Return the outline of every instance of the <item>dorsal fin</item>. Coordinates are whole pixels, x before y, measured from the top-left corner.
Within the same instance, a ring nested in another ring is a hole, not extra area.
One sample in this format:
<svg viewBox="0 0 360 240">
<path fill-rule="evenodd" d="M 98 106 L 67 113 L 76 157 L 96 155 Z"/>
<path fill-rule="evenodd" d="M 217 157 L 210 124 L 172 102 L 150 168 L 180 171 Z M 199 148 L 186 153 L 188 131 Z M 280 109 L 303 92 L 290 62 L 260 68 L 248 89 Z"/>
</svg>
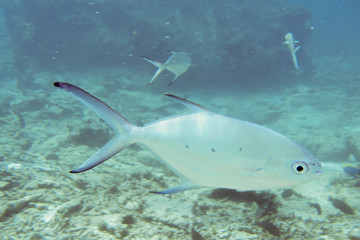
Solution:
<svg viewBox="0 0 360 240">
<path fill-rule="evenodd" d="M 196 111 L 210 111 L 201 106 L 195 103 L 185 99 L 179 97 L 171 94 L 164 94 L 167 96 L 173 98 L 177 100 L 181 103 L 188 108 L 189 108 Z"/>
</svg>

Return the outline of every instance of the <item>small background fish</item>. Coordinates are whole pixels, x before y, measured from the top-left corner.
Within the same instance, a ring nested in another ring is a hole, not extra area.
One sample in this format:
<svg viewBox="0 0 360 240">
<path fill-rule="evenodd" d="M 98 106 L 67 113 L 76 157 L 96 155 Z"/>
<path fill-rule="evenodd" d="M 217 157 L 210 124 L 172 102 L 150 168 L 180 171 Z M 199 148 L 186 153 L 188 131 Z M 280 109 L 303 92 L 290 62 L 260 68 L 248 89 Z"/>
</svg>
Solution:
<svg viewBox="0 0 360 240">
<path fill-rule="evenodd" d="M 152 83 L 162 71 L 167 70 L 174 74 L 175 75 L 173 80 L 168 84 L 168 86 L 174 83 L 178 77 L 187 71 L 191 64 L 191 59 L 188 53 L 182 52 L 169 51 L 172 55 L 164 62 L 166 63 L 161 63 L 157 61 L 152 60 L 147 57 L 143 56 L 144 57 L 142 58 L 151 63 L 159 69 L 157 70 L 148 84 L 152 84 Z"/>
<path fill-rule="evenodd" d="M 349 165 L 345 165 L 343 168 L 344 172 L 348 175 L 352 177 L 356 178 L 360 177 L 360 168 L 355 166 Z"/>
</svg>

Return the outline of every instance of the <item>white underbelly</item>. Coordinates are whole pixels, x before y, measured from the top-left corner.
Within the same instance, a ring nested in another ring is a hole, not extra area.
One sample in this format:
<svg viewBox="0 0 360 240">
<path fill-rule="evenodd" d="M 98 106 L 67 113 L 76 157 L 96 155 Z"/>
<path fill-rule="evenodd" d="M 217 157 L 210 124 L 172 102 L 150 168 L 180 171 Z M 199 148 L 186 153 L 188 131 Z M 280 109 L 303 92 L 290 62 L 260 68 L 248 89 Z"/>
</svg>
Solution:
<svg viewBox="0 0 360 240">
<path fill-rule="evenodd" d="M 268 183 L 258 173 L 266 164 L 269 158 L 273 156 L 274 152 L 271 146 L 272 136 L 268 139 L 268 135 L 272 135 L 274 132 L 263 132 L 264 128 L 257 129 L 254 125 L 227 118 L 220 117 L 216 115 L 214 115 L 220 118 L 210 122 L 208 118 L 186 119 L 172 119 L 169 121 L 160 122 L 144 127 L 139 135 L 138 142 L 143 143 L 161 158 L 177 172 L 196 184 L 203 186 L 228 188 L 232 188 L 242 190 L 248 190 L 265 189 Z M 257 136 L 260 132 L 261 138 Z"/>
</svg>

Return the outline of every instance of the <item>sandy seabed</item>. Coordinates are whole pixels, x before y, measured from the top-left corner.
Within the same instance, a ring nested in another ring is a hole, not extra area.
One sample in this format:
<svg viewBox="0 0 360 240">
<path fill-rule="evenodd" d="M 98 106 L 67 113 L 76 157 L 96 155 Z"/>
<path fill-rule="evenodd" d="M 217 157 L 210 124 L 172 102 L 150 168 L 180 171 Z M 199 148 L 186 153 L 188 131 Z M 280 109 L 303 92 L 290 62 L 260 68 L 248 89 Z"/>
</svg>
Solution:
<svg viewBox="0 0 360 240">
<path fill-rule="evenodd" d="M 182 106 L 146 86 L 150 74 L 137 73 L 129 80 L 128 73 L 115 70 L 94 70 L 84 74 L 70 72 L 62 74 L 39 73 L 17 78 L 8 77 L 0 91 L 0 165 L 0 229 L 0 239 L 150 239 L 154 240 L 183 239 L 360 239 L 359 200 L 359 180 L 346 176 L 342 169 L 343 164 L 358 165 L 356 144 L 360 142 L 359 104 L 360 100 L 359 58 L 339 58 L 319 58 L 313 79 L 306 84 L 300 83 L 266 92 L 251 93 L 223 91 L 210 92 L 188 91 L 177 91 L 178 95 L 200 104 L 212 111 L 267 126 L 291 138 L 308 149 L 322 161 L 324 170 L 323 177 L 293 189 L 250 192 L 238 192 L 231 190 L 203 188 L 170 195 L 155 195 L 148 191 L 163 190 L 179 183 L 180 179 L 158 161 L 157 157 L 140 145 L 131 146 L 96 168 L 80 174 L 70 174 L 69 171 L 84 161 L 110 138 L 112 133 L 102 120 L 74 98 L 52 86 L 55 81 L 69 82 L 85 89 L 100 98 L 133 123 L 139 125 L 183 111 Z"/>
</svg>

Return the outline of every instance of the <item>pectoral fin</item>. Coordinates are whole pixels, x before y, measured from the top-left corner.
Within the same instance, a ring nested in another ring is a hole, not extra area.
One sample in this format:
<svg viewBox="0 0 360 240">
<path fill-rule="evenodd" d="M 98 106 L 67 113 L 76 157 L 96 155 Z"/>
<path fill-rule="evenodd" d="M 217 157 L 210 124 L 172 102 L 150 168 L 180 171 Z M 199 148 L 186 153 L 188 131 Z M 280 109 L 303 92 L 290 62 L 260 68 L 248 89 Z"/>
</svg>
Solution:
<svg viewBox="0 0 360 240">
<path fill-rule="evenodd" d="M 190 181 L 185 181 L 181 183 L 181 184 L 166 190 L 162 191 L 151 191 L 151 193 L 162 194 L 172 194 L 185 191 L 188 190 L 198 188 L 199 186 L 195 184 Z"/>
</svg>

